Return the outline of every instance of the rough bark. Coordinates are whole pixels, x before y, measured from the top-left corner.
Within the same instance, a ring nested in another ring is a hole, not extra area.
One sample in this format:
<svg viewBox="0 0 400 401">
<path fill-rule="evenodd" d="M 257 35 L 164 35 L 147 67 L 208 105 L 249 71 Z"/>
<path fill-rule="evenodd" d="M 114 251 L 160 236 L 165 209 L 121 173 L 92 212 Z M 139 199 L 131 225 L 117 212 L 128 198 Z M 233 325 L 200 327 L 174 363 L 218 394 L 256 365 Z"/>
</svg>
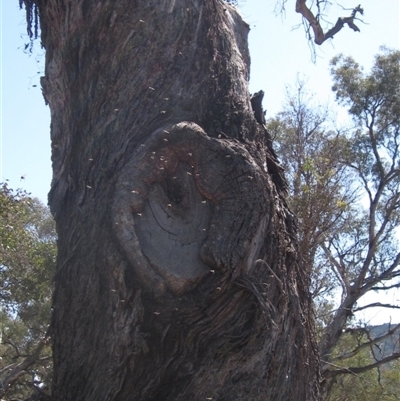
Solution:
<svg viewBox="0 0 400 401">
<path fill-rule="evenodd" d="M 299 262 L 292 222 L 284 200 L 284 181 L 264 127 L 255 118 L 248 91 L 249 63 L 247 36 L 249 28 L 234 8 L 218 0 L 119 0 L 94 2 L 87 0 L 37 0 L 46 55 L 46 69 L 42 84 L 45 97 L 51 108 L 53 179 L 49 200 L 59 234 L 59 255 L 52 325 L 54 360 L 54 400 L 176 401 L 181 400 L 316 400 L 318 396 L 318 362 L 307 273 Z"/>
</svg>

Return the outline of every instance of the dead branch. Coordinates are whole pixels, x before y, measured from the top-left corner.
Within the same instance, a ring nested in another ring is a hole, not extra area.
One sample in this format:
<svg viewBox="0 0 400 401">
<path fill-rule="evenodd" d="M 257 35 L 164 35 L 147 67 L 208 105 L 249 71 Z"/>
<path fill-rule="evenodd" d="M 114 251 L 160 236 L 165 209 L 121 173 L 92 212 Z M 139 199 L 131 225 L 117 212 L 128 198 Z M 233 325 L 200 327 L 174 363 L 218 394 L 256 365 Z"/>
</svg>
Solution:
<svg viewBox="0 0 400 401">
<path fill-rule="evenodd" d="M 391 304 L 383 304 L 379 302 L 374 303 L 370 304 L 364 306 L 353 309 L 353 313 L 354 312 L 360 311 L 371 307 L 381 307 L 395 309 L 400 309 L 400 306 L 395 305 Z"/>
<path fill-rule="evenodd" d="M 9 373 L 6 376 L 0 383 L 0 396 L 4 395 L 10 387 L 14 381 L 18 379 L 24 372 L 38 360 L 42 351 L 44 347 L 48 342 L 48 338 L 44 338 L 46 339 L 41 340 L 38 345 L 34 353 L 26 358 L 20 363 L 13 367 Z"/>
<path fill-rule="evenodd" d="M 343 289 L 348 293 L 349 293 L 351 287 L 347 276 L 345 267 L 341 259 L 339 263 L 335 258 L 334 258 L 331 252 L 326 246 L 323 242 L 320 245 L 328 259 L 331 263 L 336 269 L 332 269 L 338 280 L 341 284 Z"/>
<path fill-rule="evenodd" d="M 396 283 L 398 284 L 395 284 L 387 286 L 384 285 L 380 287 L 378 286 L 371 287 L 371 290 L 375 291 L 384 290 L 386 291 L 387 290 L 395 288 L 400 288 L 400 283 Z M 396 277 L 400 275 L 400 274 L 395 274 L 394 277 Z"/>
<path fill-rule="evenodd" d="M 359 32 L 360 30 L 354 22 L 356 15 L 359 12 L 362 16 L 364 11 L 360 5 L 353 9 L 351 15 L 348 17 L 343 17 L 339 18 L 334 26 L 325 33 L 324 32 L 321 26 L 318 18 L 314 16 L 313 12 L 308 8 L 306 4 L 307 0 L 296 0 L 296 12 L 301 14 L 307 21 L 312 29 L 314 34 L 314 42 L 318 45 L 320 45 L 328 39 L 334 37 L 344 26 L 346 24 L 352 29 Z"/>
<path fill-rule="evenodd" d="M 398 359 L 400 358 L 400 352 L 397 352 L 387 357 L 368 365 L 363 366 L 359 367 L 353 367 L 343 368 L 332 370 L 326 370 L 324 373 L 325 377 L 334 377 L 340 374 L 357 374 L 365 372 L 378 367 L 393 360 Z M 336 366 L 332 364 L 327 362 L 325 362 L 332 366 Z"/>
<path fill-rule="evenodd" d="M 368 348 L 382 341 L 391 336 L 395 333 L 400 329 L 400 324 L 396 324 L 393 328 L 388 330 L 387 332 L 380 336 L 376 337 L 372 339 L 369 334 L 370 334 L 367 328 L 347 329 L 346 332 L 351 333 L 363 332 L 367 334 L 370 339 L 370 341 L 365 342 L 359 345 L 353 350 L 337 357 L 332 359 L 332 361 L 337 361 L 347 359 L 353 357 L 359 353 L 362 349 Z"/>
</svg>

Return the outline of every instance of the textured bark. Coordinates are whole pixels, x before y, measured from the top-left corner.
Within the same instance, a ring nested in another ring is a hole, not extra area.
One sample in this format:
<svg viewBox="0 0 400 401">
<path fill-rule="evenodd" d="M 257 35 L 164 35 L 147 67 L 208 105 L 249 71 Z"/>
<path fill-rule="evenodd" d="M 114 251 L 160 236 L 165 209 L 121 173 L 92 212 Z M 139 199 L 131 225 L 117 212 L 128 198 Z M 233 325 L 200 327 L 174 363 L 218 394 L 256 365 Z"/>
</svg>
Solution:
<svg viewBox="0 0 400 401">
<path fill-rule="evenodd" d="M 49 199 L 59 233 L 59 256 L 52 324 L 54 347 L 54 400 L 121 400 L 176 400 L 316 400 L 318 396 L 318 359 L 315 344 L 307 275 L 298 259 L 292 221 L 284 200 L 284 181 L 263 125 L 255 119 L 248 91 L 249 63 L 247 36 L 249 28 L 234 8 L 218 0 L 119 0 L 94 2 L 87 0 L 37 0 L 46 55 L 46 73 L 41 84 L 52 115 L 53 181 Z"/>
</svg>

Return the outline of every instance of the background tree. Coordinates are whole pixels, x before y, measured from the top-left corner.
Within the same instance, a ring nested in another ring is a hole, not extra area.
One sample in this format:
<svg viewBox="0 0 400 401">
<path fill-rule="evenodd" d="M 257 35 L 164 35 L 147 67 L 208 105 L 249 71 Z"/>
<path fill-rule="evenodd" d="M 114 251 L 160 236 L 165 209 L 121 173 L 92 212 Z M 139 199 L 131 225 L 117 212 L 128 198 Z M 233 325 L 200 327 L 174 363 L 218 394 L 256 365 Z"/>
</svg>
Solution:
<svg viewBox="0 0 400 401">
<path fill-rule="evenodd" d="M 374 354 L 364 355 L 365 366 L 350 364 L 355 362 L 362 363 L 354 357 L 394 333 L 400 325 L 388 326 L 385 333 L 371 333 L 351 349 L 343 349 L 343 337 L 347 331 L 353 333 L 356 324 L 353 318 L 355 312 L 375 307 L 399 308 L 399 305 L 376 302 L 361 307 L 356 304 L 369 291 L 384 291 L 400 287 L 399 253 L 396 232 L 399 223 L 399 156 L 398 152 L 400 84 L 399 52 L 385 49 L 377 56 L 370 74 L 364 75 L 360 67 L 350 58 L 339 57 L 333 60 L 334 89 L 339 100 L 349 105 L 357 127 L 346 132 L 331 131 L 326 109 L 314 107 L 307 96 L 304 85 L 300 83 L 296 94 L 289 96 L 285 110 L 268 123 L 268 128 L 279 144 L 278 150 L 289 177 L 291 197 L 290 206 L 298 217 L 300 249 L 306 265 L 312 271 L 313 279 L 312 291 L 317 304 L 317 319 L 321 336 L 320 345 L 323 373 L 328 391 L 338 374 L 359 373 L 375 368 L 400 356 L 399 350 L 395 348 L 391 354 L 376 360 Z M 361 333 L 366 335 L 368 330 L 363 326 Z"/>
<path fill-rule="evenodd" d="M 51 378 L 51 352 L 46 339 L 49 322 L 52 288 L 52 278 L 55 271 L 56 237 L 54 224 L 49 212 L 40 202 L 22 191 L 14 191 L 8 187 L 7 183 L 3 183 L 0 189 L 0 269 L 1 343 L 0 347 L 1 365 L 0 375 L 1 385 L 0 392 L 2 400 L 25 400 L 31 395 L 48 392 Z"/>
<path fill-rule="evenodd" d="M 336 275 L 328 265 L 321 247 L 328 236 L 335 232 L 343 232 L 354 211 L 354 203 L 359 193 L 351 184 L 354 178 L 340 158 L 347 145 L 347 137 L 342 133 L 332 130 L 331 117 L 328 106 L 315 105 L 312 100 L 312 96 L 308 93 L 304 82 L 298 81 L 293 93 L 288 92 L 287 101 L 283 111 L 268 121 L 267 127 L 275 141 L 277 151 L 287 174 L 290 197 L 289 201 L 290 207 L 297 219 L 299 228 L 298 236 L 302 257 L 312 276 L 312 295 L 317 307 L 323 307 L 318 315 L 321 323 L 325 323 L 323 317 L 326 313 L 326 301 L 330 302 L 330 295 L 338 284 Z"/>
</svg>

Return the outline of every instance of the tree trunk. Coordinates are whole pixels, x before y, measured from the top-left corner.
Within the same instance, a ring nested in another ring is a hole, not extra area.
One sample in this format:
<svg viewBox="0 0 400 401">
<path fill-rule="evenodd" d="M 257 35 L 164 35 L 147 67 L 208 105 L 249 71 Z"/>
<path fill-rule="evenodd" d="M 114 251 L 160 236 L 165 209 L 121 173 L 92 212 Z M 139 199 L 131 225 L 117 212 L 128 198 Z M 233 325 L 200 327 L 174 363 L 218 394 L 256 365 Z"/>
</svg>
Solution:
<svg viewBox="0 0 400 401">
<path fill-rule="evenodd" d="M 52 123 L 53 181 L 49 199 L 59 235 L 59 255 L 52 325 L 54 360 L 54 400 L 173 401 L 202 400 L 317 400 L 319 378 L 308 277 L 299 260 L 292 221 L 284 200 L 285 184 L 261 120 L 255 118 L 248 91 L 249 61 L 247 42 L 248 26 L 233 7 L 218 0 L 73 0 L 35 0 L 39 10 L 43 44 L 46 49 L 46 74 L 42 81 L 44 95 L 51 108 Z"/>
</svg>

